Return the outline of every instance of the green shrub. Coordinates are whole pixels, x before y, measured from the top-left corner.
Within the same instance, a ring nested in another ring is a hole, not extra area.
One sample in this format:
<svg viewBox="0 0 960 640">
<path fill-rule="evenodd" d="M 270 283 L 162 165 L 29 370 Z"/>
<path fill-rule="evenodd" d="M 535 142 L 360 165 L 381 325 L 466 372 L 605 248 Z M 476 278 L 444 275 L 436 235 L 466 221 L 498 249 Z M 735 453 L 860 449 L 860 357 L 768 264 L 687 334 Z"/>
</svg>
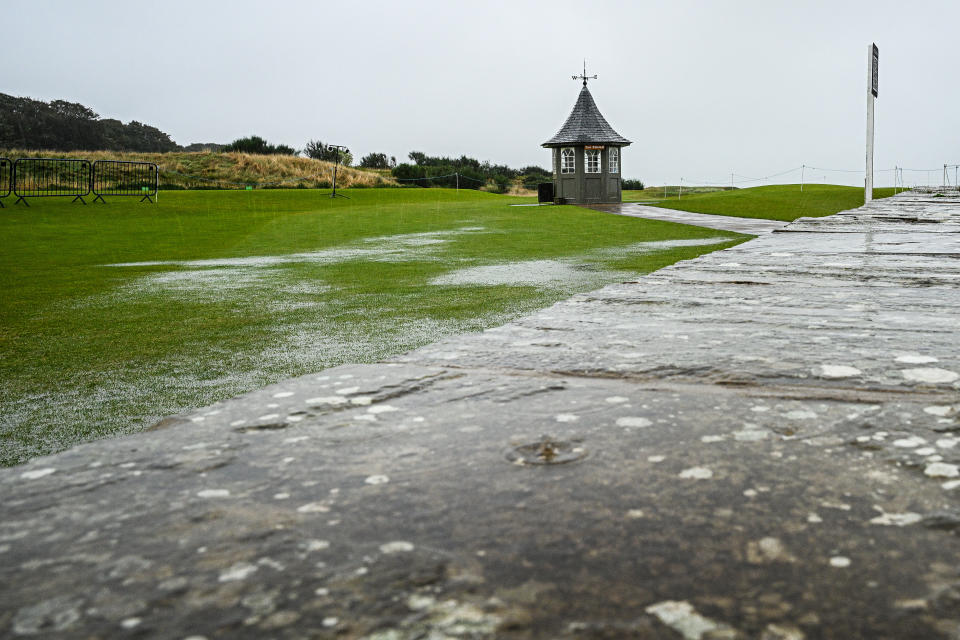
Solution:
<svg viewBox="0 0 960 640">
<path fill-rule="evenodd" d="M 353 159 L 352 155 L 348 149 L 332 149 L 327 145 L 319 140 L 309 140 L 306 145 L 303 151 L 304 155 L 313 159 L 331 162 L 337 162 L 339 154 L 339 164 L 346 166 L 351 166 Z"/>
<path fill-rule="evenodd" d="M 362 158 L 358 166 L 364 168 L 368 168 L 387 169 L 391 167 L 388 157 L 385 153 L 370 153 Z"/>
<path fill-rule="evenodd" d="M 224 152 L 237 152 L 266 155 L 295 155 L 295 149 L 285 145 L 271 145 L 264 139 L 258 136 L 253 135 L 245 138 L 239 138 L 227 145 L 221 150 Z"/>
</svg>

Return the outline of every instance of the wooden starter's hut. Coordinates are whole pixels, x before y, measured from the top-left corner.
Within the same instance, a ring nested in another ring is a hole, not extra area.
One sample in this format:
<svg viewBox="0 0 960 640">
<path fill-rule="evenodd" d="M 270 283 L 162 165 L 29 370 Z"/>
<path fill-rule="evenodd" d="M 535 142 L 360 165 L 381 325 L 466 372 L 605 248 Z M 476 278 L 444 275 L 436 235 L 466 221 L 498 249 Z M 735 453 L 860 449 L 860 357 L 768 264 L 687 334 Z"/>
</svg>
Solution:
<svg viewBox="0 0 960 640">
<path fill-rule="evenodd" d="M 541 145 L 552 150 L 552 159 L 555 203 L 621 203 L 621 148 L 630 145 L 630 141 L 619 134 L 609 125 L 600 112 L 587 86 L 587 76 L 574 76 L 583 79 L 583 86 L 571 113 L 557 134 Z"/>
</svg>

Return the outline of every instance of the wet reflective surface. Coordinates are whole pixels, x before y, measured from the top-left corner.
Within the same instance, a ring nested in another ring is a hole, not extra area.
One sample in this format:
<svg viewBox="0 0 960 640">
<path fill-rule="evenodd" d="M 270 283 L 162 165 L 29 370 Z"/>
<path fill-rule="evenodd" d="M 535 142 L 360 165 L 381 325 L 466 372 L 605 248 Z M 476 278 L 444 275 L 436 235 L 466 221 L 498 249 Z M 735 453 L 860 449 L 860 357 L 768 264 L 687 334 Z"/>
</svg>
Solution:
<svg viewBox="0 0 960 640">
<path fill-rule="evenodd" d="M 960 629 L 960 289 L 960 199 L 908 194 L 828 218 L 803 221 L 731 249 L 683 262 L 632 282 L 584 294 L 502 328 L 439 343 L 379 365 L 346 366 L 295 379 L 174 419 L 148 434 L 91 444 L 0 472 L 0 635 L 57 637 L 356 638 L 956 638 Z"/>
<path fill-rule="evenodd" d="M 755 235 L 762 235 L 786 227 L 788 223 L 780 221 L 696 213 L 662 208 L 634 203 L 618 203 L 620 204 L 594 205 L 587 207 L 596 210 L 626 216 L 660 220 Z"/>
</svg>

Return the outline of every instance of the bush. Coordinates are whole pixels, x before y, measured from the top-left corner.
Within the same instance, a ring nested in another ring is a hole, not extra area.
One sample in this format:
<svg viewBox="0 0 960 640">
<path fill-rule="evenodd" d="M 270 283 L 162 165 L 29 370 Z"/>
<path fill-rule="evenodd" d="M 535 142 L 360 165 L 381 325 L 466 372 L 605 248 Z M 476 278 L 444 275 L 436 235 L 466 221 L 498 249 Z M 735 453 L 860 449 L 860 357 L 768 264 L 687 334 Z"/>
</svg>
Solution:
<svg viewBox="0 0 960 640">
<path fill-rule="evenodd" d="M 303 151 L 304 155 L 310 158 L 330 162 L 336 162 L 338 153 L 339 153 L 339 164 L 346 166 L 351 166 L 352 162 L 352 154 L 347 150 L 330 150 L 327 145 L 318 140 L 309 140 L 306 145 Z"/>
<path fill-rule="evenodd" d="M 362 158 L 358 166 L 364 168 L 389 169 L 390 165 L 386 154 L 382 153 L 370 153 Z"/>
<path fill-rule="evenodd" d="M 429 186 L 429 181 L 425 180 L 417 180 L 423 178 L 425 174 L 424 168 L 406 163 L 402 163 L 392 169 L 392 175 L 405 186 L 410 185 L 415 185 L 424 187 Z"/>
<path fill-rule="evenodd" d="M 295 155 L 295 150 L 289 146 L 283 145 L 270 145 L 265 139 L 254 135 L 244 138 L 237 139 L 222 148 L 222 152 L 237 152 L 266 155 Z"/>
<path fill-rule="evenodd" d="M 495 186 L 495 193 L 505 193 L 509 188 L 511 181 L 510 177 L 501 173 L 497 173 L 491 178 Z"/>
<path fill-rule="evenodd" d="M 645 186 L 642 180 L 636 179 L 623 179 L 621 183 L 622 190 L 643 190 Z"/>
<path fill-rule="evenodd" d="M 525 189 L 535 190 L 540 183 L 549 182 L 553 182 L 553 175 L 545 169 L 537 166 L 529 166 L 520 169 L 522 184 Z"/>
</svg>

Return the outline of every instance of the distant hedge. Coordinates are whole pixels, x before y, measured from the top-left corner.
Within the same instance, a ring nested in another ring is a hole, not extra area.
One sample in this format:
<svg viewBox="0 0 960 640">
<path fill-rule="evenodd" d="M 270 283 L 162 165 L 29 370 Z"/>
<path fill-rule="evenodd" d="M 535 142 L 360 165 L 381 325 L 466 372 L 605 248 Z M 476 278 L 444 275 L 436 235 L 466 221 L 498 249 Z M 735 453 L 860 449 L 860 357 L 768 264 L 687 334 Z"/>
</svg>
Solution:
<svg viewBox="0 0 960 640">
<path fill-rule="evenodd" d="M 545 169 L 535 166 L 530 166 L 517 170 L 504 165 L 496 165 L 486 161 L 481 161 L 464 155 L 458 158 L 429 156 L 422 152 L 412 151 L 408 156 L 415 164 L 403 163 L 392 168 L 392 175 L 404 184 L 414 184 L 424 187 L 454 187 L 491 190 L 503 193 L 507 191 L 515 180 L 520 180 L 525 188 L 534 189 L 538 183 L 552 181 L 552 175 Z"/>
</svg>

